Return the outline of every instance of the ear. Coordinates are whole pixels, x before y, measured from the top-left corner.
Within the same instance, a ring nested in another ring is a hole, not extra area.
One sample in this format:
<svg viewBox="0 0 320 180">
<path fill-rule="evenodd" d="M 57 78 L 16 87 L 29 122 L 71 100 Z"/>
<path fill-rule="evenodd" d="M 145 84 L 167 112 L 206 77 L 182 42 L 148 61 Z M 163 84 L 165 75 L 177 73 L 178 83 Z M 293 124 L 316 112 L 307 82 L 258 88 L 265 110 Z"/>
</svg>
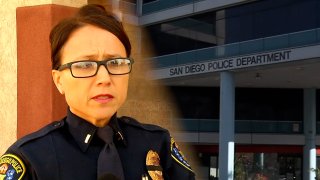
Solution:
<svg viewBox="0 0 320 180">
<path fill-rule="evenodd" d="M 52 77 L 55 84 L 59 92 L 63 95 L 64 93 L 62 82 L 61 77 L 61 72 L 57 70 L 52 70 Z"/>
</svg>

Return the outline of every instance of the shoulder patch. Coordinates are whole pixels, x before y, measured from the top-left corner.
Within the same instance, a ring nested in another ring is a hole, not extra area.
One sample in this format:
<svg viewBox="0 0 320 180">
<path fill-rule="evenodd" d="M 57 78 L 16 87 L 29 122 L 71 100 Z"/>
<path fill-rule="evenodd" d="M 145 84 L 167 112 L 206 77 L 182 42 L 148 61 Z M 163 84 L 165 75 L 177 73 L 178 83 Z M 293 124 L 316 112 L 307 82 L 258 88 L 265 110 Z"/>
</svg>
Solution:
<svg viewBox="0 0 320 180">
<path fill-rule="evenodd" d="M 20 158 L 13 154 L 6 154 L 0 157 L 0 179 L 11 180 L 18 180 L 22 179 L 26 171 L 25 165 L 24 164 Z"/>
<path fill-rule="evenodd" d="M 178 146 L 177 144 L 171 136 L 171 155 L 174 160 L 179 164 L 188 170 L 192 172 L 194 171 L 192 170 L 190 165 L 187 161 L 185 157 L 181 151 L 180 151 Z"/>
</svg>

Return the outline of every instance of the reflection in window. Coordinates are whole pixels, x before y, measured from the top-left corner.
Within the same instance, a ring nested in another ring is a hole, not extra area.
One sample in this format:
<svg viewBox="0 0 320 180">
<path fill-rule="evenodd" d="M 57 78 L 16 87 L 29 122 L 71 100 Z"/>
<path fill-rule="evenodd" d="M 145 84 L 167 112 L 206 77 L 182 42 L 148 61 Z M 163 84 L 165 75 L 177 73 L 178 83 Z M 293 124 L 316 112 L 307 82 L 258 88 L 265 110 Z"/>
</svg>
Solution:
<svg viewBox="0 0 320 180">
<path fill-rule="evenodd" d="M 157 56 L 175 53 L 209 47 L 256 39 L 306 30 L 308 30 L 320 27 L 320 1 L 308 0 L 267 0 L 263 1 L 255 1 L 241 5 L 219 10 L 191 16 L 176 20 L 164 22 L 160 24 L 152 25 L 147 27 L 156 50 Z"/>
<path fill-rule="evenodd" d="M 236 153 L 235 160 L 235 170 L 234 168 L 235 175 L 235 179 L 240 180 L 245 180 L 249 179 L 256 180 L 282 179 L 291 180 L 301 180 L 302 174 L 302 159 L 301 155 L 297 154 L 288 155 L 288 154 L 284 155 L 276 153 Z"/>
</svg>

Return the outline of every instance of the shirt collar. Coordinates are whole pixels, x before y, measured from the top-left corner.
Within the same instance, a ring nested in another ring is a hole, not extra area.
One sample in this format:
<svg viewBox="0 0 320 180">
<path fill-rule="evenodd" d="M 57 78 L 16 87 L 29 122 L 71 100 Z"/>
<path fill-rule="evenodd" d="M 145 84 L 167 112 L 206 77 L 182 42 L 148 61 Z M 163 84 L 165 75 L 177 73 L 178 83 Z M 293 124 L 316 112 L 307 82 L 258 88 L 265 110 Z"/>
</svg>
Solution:
<svg viewBox="0 0 320 180">
<path fill-rule="evenodd" d="M 88 148 L 98 128 L 92 124 L 80 117 L 79 117 L 71 112 L 69 108 L 68 107 L 66 122 L 67 122 L 69 131 L 82 151 L 85 152 Z M 116 141 L 120 141 L 123 145 L 127 145 L 123 134 L 115 114 L 115 115 L 113 115 L 109 123 L 109 124 L 113 129 L 115 133 L 114 137 Z"/>
<path fill-rule="evenodd" d="M 124 146 L 128 145 L 127 144 L 125 137 L 119 124 L 118 119 L 117 117 L 116 119 L 116 113 L 111 119 L 109 123 L 110 126 L 113 130 L 115 134 L 114 135 L 114 141 L 118 142 Z"/>
<path fill-rule="evenodd" d="M 66 122 L 67 122 L 69 131 L 79 146 L 83 152 L 85 152 L 89 146 L 92 139 L 97 129 L 97 127 L 85 120 L 72 113 L 68 107 Z"/>
</svg>

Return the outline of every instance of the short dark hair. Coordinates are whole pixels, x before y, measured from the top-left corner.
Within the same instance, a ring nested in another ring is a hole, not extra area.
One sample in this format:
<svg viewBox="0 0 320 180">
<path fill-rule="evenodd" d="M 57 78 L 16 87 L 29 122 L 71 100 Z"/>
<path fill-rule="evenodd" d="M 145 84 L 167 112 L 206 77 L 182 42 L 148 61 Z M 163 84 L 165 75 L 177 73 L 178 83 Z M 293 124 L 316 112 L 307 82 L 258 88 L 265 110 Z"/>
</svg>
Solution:
<svg viewBox="0 0 320 180">
<path fill-rule="evenodd" d="M 90 4 L 82 7 L 79 10 L 73 17 L 65 19 L 60 22 L 51 30 L 49 40 L 50 38 L 51 50 L 52 69 L 57 69 L 60 65 L 60 61 L 61 55 L 60 53 L 61 49 L 69 38 L 72 32 L 84 26 L 89 24 L 106 30 L 115 35 L 121 42 L 124 46 L 126 51 L 126 55 L 129 57 L 131 53 L 131 45 L 128 37 L 125 31 L 121 22 L 110 12 L 109 12 L 101 5 Z"/>
</svg>

